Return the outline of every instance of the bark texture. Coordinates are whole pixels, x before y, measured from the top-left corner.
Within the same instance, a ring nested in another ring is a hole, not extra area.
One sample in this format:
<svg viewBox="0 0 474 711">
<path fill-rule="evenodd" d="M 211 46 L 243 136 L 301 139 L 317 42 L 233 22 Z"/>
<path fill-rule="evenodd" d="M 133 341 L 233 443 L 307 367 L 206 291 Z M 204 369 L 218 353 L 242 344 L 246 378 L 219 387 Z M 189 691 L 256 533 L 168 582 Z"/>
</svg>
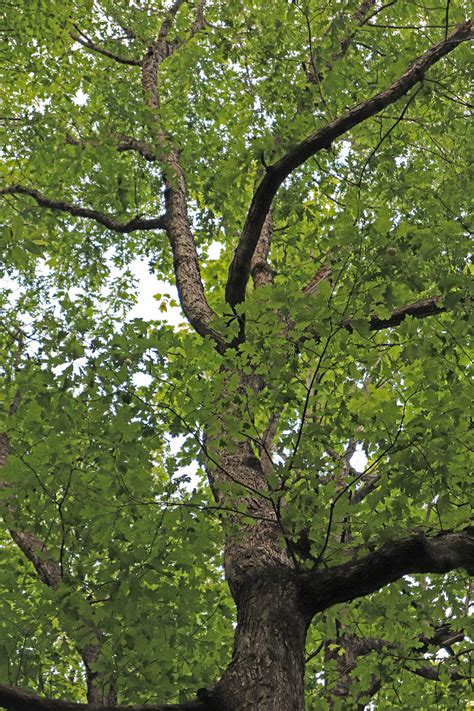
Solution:
<svg viewBox="0 0 474 711">
<path fill-rule="evenodd" d="M 229 711 L 249 711 L 258 709 L 262 711 L 304 711 L 304 646 L 309 619 L 299 605 L 297 587 L 293 578 L 285 574 L 284 570 L 273 569 L 242 585 L 237 596 L 238 618 L 232 662 L 215 690 L 213 695 L 219 708 Z"/>
</svg>

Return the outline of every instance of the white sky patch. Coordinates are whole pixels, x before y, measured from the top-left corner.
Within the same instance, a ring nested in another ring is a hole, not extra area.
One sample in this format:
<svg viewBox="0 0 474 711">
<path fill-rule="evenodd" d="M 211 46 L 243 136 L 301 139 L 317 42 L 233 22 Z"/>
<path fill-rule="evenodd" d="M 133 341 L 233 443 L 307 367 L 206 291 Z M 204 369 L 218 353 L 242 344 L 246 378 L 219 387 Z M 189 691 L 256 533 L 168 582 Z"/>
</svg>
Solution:
<svg viewBox="0 0 474 711">
<path fill-rule="evenodd" d="M 78 106 L 84 106 L 87 102 L 90 96 L 86 93 L 80 88 L 79 88 L 76 93 L 72 98 L 73 103 L 77 105 Z"/>
<path fill-rule="evenodd" d="M 351 141 L 343 140 L 338 147 L 338 153 L 336 161 L 337 163 L 345 165 L 347 164 L 347 159 L 350 152 L 351 146 Z"/>
<path fill-rule="evenodd" d="M 357 449 L 351 458 L 350 461 L 351 466 L 358 472 L 362 473 L 365 469 L 368 461 L 368 459 L 365 453 L 362 449 L 361 445 L 357 445 Z"/>
<path fill-rule="evenodd" d="M 181 467 L 177 470 L 178 475 L 182 476 L 184 475 L 189 477 L 189 482 L 183 487 L 190 492 L 197 488 L 200 482 L 200 479 L 197 474 L 198 468 L 198 464 L 196 460 L 188 465 Z M 169 447 L 172 454 L 177 454 L 183 446 L 187 436 L 179 435 L 172 438 L 169 442 Z"/>
<path fill-rule="evenodd" d="M 224 246 L 221 242 L 212 242 L 207 249 L 208 258 L 211 260 L 217 260 L 220 256 Z"/>
<path fill-rule="evenodd" d="M 175 326 L 183 326 L 185 323 L 181 310 L 179 306 L 171 305 L 167 302 L 172 301 L 178 303 L 178 293 L 176 287 L 162 280 L 157 279 L 153 274 L 150 274 L 146 261 L 138 259 L 134 259 L 130 266 L 131 270 L 137 281 L 136 294 L 137 302 L 128 315 L 128 321 L 138 317 L 144 320 L 160 320 Z M 166 304 L 166 311 L 160 311 L 160 303 Z M 158 293 L 161 297 L 157 298 Z"/>
</svg>

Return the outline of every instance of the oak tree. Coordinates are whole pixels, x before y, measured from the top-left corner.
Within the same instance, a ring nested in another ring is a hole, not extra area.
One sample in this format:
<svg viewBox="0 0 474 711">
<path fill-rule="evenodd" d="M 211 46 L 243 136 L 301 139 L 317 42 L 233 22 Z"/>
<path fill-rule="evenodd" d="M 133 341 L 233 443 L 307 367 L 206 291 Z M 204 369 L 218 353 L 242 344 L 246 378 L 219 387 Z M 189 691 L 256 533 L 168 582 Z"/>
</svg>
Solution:
<svg viewBox="0 0 474 711">
<path fill-rule="evenodd" d="M 150 708 L 286 711 L 377 708 L 464 709 L 470 701 L 469 573 L 474 572 L 474 539 L 469 502 L 469 150 L 468 41 L 474 35 L 465 2 L 318 0 L 149 0 L 6 0 L 2 5 L 2 125 L 0 346 L 1 366 L 0 706 L 11 711 Z M 139 263 L 165 284 L 152 318 L 133 317 Z M 170 320 L 175 288 L 181 317 Z"/>
</svg>

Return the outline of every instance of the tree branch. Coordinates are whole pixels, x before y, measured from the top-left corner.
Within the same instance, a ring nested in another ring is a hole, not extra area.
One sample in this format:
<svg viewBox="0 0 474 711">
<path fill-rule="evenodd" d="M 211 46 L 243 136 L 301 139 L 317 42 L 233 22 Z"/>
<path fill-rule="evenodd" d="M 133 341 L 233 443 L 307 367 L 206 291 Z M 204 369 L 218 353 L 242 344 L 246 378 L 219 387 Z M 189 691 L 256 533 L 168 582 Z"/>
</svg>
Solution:
<svg viewBox="0 0 474 711">
<path fill-rule="evenodd" d="M 153 163 L 156 159 L 156 153 L 153 146 L 145 142 L 125 134 L 119 134 L 115 137 L 117 142 L 116 146 L 117 152 L 136 151 L 146 160 Z M 80 146 L 84 148 L 88 145 L 98 147 L 102 144 L 99 140 L 78 138 L 70 134 L 66 134 L 66 143 L 72 145 Z"/>
<path fill-rule="evenodd" d="M 121 223 L 113 217 L 102 212 L 73 203 L 65 201 L 52 199 L 46 196 L 38 190 L 17 184 L 0 189 L 0 195 L 13 195 L 22 194 L 27 195 L 35 199 L 39 206 L 56 211 L 65 212 L 75 216 L 94 220 L 105 227 L 113 231 L 120 233 L 128 233 L 139 230 L 167 229 L 166 220 L 163 216 L 155 218 L 142 218 L 137 216 L 125 223 Z"/>
<path fill-rule="evenodd" d="M 440 305 L 444 297 L 438 296 L 434 296 L 404 306 L 394 310 L 388 318 L 383 319 L 373 315 L 367 319 L 369 331 L 377 331 L 398 326 L 409 316 L 414 318 L 421 319 L 432 316 L 438 315 L 447 311 L 445 307 Z M 342 327 L 351 333 L 354 331 L 357 322 L 364 319 L 348 319 L 342 322 Z M 313 328 L 308 328 L 299 341 L 303 343 L 307 337 L 312 338 L 319 337 Z M 360 502 L 361 498 L 356 496 L 356 499 Z"/>
<path fill-rule="evenodd" d="M 179 704 L 163 705 L 133 705 L 95 704 L 79 703 L 63 700 L 56 700 L 37 696 L 13 687 L 5 685 L 0 685 L 0 706 L 8 711 L 212 711 L 213 707 L 209 701 L 201 700 Z"/>
<path fill-rule="evenodd" d="M 459 26 L 448 36 L 415 60 L 405 73 L 387 88 L 366 101 L 357 105 L 316 131 L 298 144 L 279 160 L 268 168 L 253 197 L 240 240 L 231 263 L 226 288 L 226 300 L 232 308 L 244 300 L 246 286 L 249 278 L 251 261 L 259 238 L 260 233 L 274 197 L 282 183 L 292 172 L 320 150 L 328 148 L 332 142 L 356 126 L 395 102 L 404 95 L 417 83 L 422 80 L 426 71 L 448 53 L 454 50 L 458 45 L 474 36 L 471 19 Z"/>
<path fill-rule="evenodd" d="M 316 569 L 301 575 L 302 595 L 312 615 L 336 604 L 370 594 L 406 575 L 420 573 L 445 573 L 462 567 L 470 574 L 474 574 L 474 528 L 470 528 L 458 533 L 445 532 L 430 538 L 422 534 L 386 544 L 374 552 L 361 559 L 323 570 Z"/>
<path fill-rule="evenodd" d="M 167 38 L 175 17 L 185 0 L 175 0 L 162 23 L 156 40 L 150 44 L 142 66 L 142 85 L 145 103 L 154 119 L 153 128 L 153 138 L 162 150 L 160 157 L 166 168 L 163 178 L 165 187 L 166 227 L 173 255 L 176 284 L 181 305 L 184 313 L 189 322 L 200 335 L 212 337 L 220 349 L 224 349 L 224 341 L 221 334 L 209 325 L 216 315 L 207 302 L 201 277 L 198 254 L 189 219 L 185 176 L 181 165 L 179 151 L 173 146 L 163 127 L 160 111 L 160 99 L 158 83 L 159 73 L 162 63 L 179 46 L 169 42 Z M 197 12 L 197 28 L 200 24 L 204 3 L 199 1 Z"/>
<path fill-rule="evenodd" d="M 269 212 L 264 223 L 251 263 L 250 269 L 255 289 L 273 283 L 274 279 L 274 273 L 268 264 L 268 258 L 272 236 L 273 224 L 271 212 Z"/>
<path fill-rule="evenodd" d="M 70 31 L 69 34 L 73 40 L 79 43 L 85 48 L 107 57 L 121 64 L 133 66 L 142 66 L 142 59 L 128 58 L 115 53 L 93 42 L 86 37 L 74 32 Z"/>
<path fill-rule="evenodd" d="M 339 49 L 331 54 L 331 59 L 326 62 L 324 69 L 319 70 L 315 65 L 314 59 L 311 55 L 311 65 L 306 72 L 308 79 L 311 83 L 320 84 L 332 69 L 334 64 L 345 56 L 350 46 L 352 40 L 357 33 L 357 29 L 367 21 L 367 14 L 375 3 L 375 0 L 363 0 L 360 6 L 353 14 L 350 19 L 350 24 L 358 26 L 342 39 L 339 46 Z"/>
<path fill-rule="evenodd" d="M 351 505 L 355 505 L 359 503 L 365 499 L 377 486 L 381 476 L 376 474 L 367 479 L 367 480 L 360 488 L 355 490 L 352 496 L 350 501 Z"/>
<path fill-rule="evenodd" d="M 404 664 L 403 668 L 412 673 L 428 680 L 436 681 L 440 680 L 440 668 L 443 662 L 439 662 L 438 664 L 431 666 L 416 667 L 414 668 Z M 448 675 L 451 681 L 468 680 L 473 678 L 469 675 L 464 675 L 455 670 L 448 670 Z"/>
<path fill-rule="evenodd" d="M 382 330 L 386 328 L 394 327 L 400 325 L 405 318 L 409 316 L 419 319 L 424 318 L 442 313 L 446 311 L 444 307 L 439 305 L 442 300 L 442 296 L 435 296 L 410 304 L 395 310 L 392 313 L 387 319 L 382 319 L 374 315 L 370 319 L 370 323 L 369 327 L 371 331 Z M 346 328 L 350 327 L 350 321 L 344 324 Z"/>
<path fill-rule="evenodd" d="M 26 531 L 10 530 L 10 534 L 13 540 L 24 554 L 32 563 L 41 581 L 56 591 L 61 581 L 62 577 L 59 565 L 53 559 L 44 544 L 35 534 Z"/>
<path fill-rule="evenodd" d="M 63 578 L 62 564 L 55 561 L 46 547 L 45 543 L 34 533 L 22 530 L 18 530 L 15 526 L 15 517 L 18 509 L 14 502 L 14 494 L 3 501 L 4 516 L 11 538 L 33 565 L 41 581 L 53 590 L 57 590 Z M 101 653 L 103 634 L 93 621 L 92 618 L 83 617 L 79 620 L 92 634 L 94 641 L 76 646 L 85 666 L 87 690 L 87 698 L 90 703 L 108 701 L 113 704 L 117 700 L 113 683 L 107 684 L 109 688 L 106 693 L 103 682 L 103 673 L 93 670 L 94 665 Z M 8 461 L 10 449 L 9 435 L 4 431 L 0 436 L 0 468 L 4 467 Z M 13 365 L 15 373 L 19 368 L 19 363 L 24 341 L 24 333 L 20 331 L 18 337 L 18 346 Z M 19 388 L 9 408 L 9 416 L 13 416 L 16 412 L 21 401 L 21 392 Z M 11 483 L 0 481 L 0 488 L 12 488 Z"/>
</svg>

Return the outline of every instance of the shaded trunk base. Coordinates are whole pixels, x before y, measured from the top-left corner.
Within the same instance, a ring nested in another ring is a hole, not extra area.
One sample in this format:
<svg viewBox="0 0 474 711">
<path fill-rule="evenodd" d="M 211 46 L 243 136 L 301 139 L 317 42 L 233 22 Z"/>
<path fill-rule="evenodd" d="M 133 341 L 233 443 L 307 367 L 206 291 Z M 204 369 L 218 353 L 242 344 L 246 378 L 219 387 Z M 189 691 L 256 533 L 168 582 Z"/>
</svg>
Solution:
<svg viewBox="0 0 474 711">
<path fill-rule="evenodd" d="M 261 578 L 243 587 L 237 598 L 238 616 L 233 658 L 228 668 L 212 693 L 213 700 L 220 711 L 304 711 L 304 653 L 308 619 L 299 607 L 296 587 L 293 581 L 287 579 Z"/>
</svg>

